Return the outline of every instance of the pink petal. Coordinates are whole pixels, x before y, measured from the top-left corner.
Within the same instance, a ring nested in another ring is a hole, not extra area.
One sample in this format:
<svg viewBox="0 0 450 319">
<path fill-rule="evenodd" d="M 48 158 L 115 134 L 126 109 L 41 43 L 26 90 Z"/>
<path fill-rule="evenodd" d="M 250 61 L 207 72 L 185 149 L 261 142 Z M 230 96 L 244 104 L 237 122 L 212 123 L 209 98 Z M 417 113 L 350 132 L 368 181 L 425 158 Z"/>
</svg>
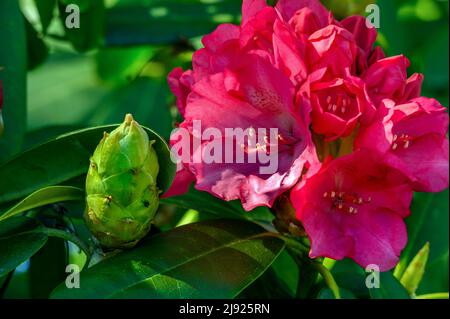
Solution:
<svg viewBox="0 0 450 319">
<path fill-rule="evenodd" d="M 257 13 L 267 7 L 266 0 L 243 0 L 242 9 L 242 25 L 243 25 L 248 22 L 251 18 L 255 17 Z"/>
<path fill-rule="evenodd" d="M 393 268 L 397 262 L 401 251 L 406 244 L 406 229 L 403 218 L 409 215 L 409 207 L 412 197 L 412 191 L 405 176 L 381 162 L 379 156 L 375 153 L 367 151 L 357 151 L 352 154 L 336 159 L 323 166 L 321 171 L 311 177 L 302 185 L 298 185 L 291 193 L 291 200 L 297 212 L 297 216 L 302 222 L 311 241 L 311 249 L 310 256 L 314 258 L 323 256 L 338 259 L 349 257 L 365 268 L 368 264 L 377 264 L 383 272 Z M 337 203 L 343 204 L 339 208 Z M 360 203 L 357 198 L 362 198 Z"/>
<path fill-rule="evenodd" d="M 182 195 L 188 191 L 191 184 L 195 181 L 195 177 L 187 168 L 178 163 L 177 168 L 178 169 L 173 182 L 169 189 L 160 198 L 166 198 L 174 196 Z"/>
<path fill-rule="evenodd" d="M 202 42 L 207 49 L 212 52 L 217 52 L 222 45 L 229 40 L 238 39 L 240 34 L 240 29 L 238 26 L 231 24 L 220 24 L 211 34 L 206 35 L 202 38 Z"/>
<path fill-rule="evenodd" d="M 168 83 L 170 88 L 173 93 L 177 98 L 177 105 L 180 113 L 183 117 L 185 110 L 187 97 L 190 92 L 190 88 L 194 81 L 192 75 L 192 71 L 189 70 L 183 73 L 182 68 L 175 68 L 169 73 L 168 78 Z"/>
<path fill-rule="evenodd" d="M 297 11 L 303 8 L 308 8 L 312 10 L 315 14 L 317 16 L 318 20 L 322 26 L 327 25 L 329 22 L 331 14 L 318 0 L 295 0 L 297 1 L 289 0 L 279 0 L 277 3 L 276 8 L 281 14 L 285 21 L 289 21 L 294 15 Z"/>
</svg>

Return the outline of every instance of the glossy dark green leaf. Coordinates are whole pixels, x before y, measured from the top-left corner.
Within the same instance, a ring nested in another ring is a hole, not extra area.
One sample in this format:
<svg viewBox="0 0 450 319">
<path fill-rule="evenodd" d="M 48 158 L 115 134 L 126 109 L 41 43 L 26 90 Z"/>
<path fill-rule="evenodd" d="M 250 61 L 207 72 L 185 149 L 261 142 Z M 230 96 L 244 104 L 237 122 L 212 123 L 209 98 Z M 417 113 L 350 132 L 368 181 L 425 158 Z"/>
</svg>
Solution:
<svg viewBox="0 0 450 319">
<path fill-rule="evenodd" d="M 49 238 L 47 242 L 35 255 L 31 257 L 29 266 L 30 286 L 31 298 L 48 298 L 53 289 L 61 282 L 64 281 L 67 275 L 65 271 L 68 255 L 66 242 L 59 238 Z"/>
<path fill-rule="evenodd" d="M 239 296 L 239 298 L 261 299 L 291 299 L 296 297 L 297 286 L 299 278 L 299 268 L 298 266 L 289 254 L 286 249 L 284 249 L 266 272 L 251 285 L 242 292 Z"/>
<path fill-rule="evenodd" d="M 299 271 L 298 266 L 295 261 L 285 249 L 271 266 L 278 281 L 284 283 L 284 284 L 288 291 L 290 296 L 295 297 L 297 289 L 297 285 L 299 280 Z"/>
<path fill-rule="evenodd" d="M 369 298 L 369 291 L 365 283 L 367 274 L 363 268 L 347 257 L 346 259 L 342 260 L 336 262 L 331 270 L 331 272 L 336 282 L 339 287 L 351 292 L 359 298 Z"/>
<path fill-rule="evenodd" d="M 35 220 L 25 217 L 16 217 L 0 222 L 0 276 L 2 276 L 14 269 L 35 254 L 47 241 L 47 235 L 39 231 L 42 226 Z"/>
<path fill-rule="evenodd" d="M 273 268 L 269 267 L 261 276 L 239 294 L 235 299 L 292 299 L 293 297 L 288 288 L 282 280 L 281 282 L 276 275 Z"/>
<path fill-rule="evenodd" d="M 304 259 L 301 263 L 299 269 L 299 277 L 296 295 L 296 297 L 300 299 L 311 298 L 315 298 L 314 287 L 318 277 L 318 273 L 317 269 L 314 265 L 312 260 Z"/>
<path fill-rule="evenodd" d="M 219 23 L 230 22 L 237 23 L 241 8 L 242 0 L 235 0 L 204 2 L 193 0 L 180 1 L 172 0 L 153 0 L 151 1 L 135 1 L 131 4 L 127 4 L 127 1 L 122 1 L 117 5 L 107 10 L 106 42 L 106 46 L 123 45 L 152 44 L 164 44 L 178 42 L 184 39 L 205 34 L 211 32 Z"/>
<path fill-rule="evenodd" d="M 58 5 L 61 21 L 65 28 L 65 34 L 76 50 L 83 52 L 96 48 L 103 43 L 105 11 L 104 2 L 103 0 L 92 0 L 88 1 L 84 0 L 75 0 L 73 1 L 61 0 Z M 72 27 L 69 21 L 73 21 L 72 16 L 75 12 L 70 10 L 73 5 L 78 6 L 79 10 L 79 27 Z"/>
<path fill-rule="evenodd" d="M 54 11 L 56 6 L 57 0 L 34 0 L 36 7 L 38 11 L 42 28 L 42 32 L 45 34 L 54 16 Z"/>
<path fill-rule="evenodd" d="M 273 234 L 250 222 L 241 220 L 215 220 L 197 223 L 179 227 L 167 232 L 147 238 L 136 248 L 111 257 L 88 269 L 81 272 L 82 283 L 80 289 L 67 289 L 63 283 L 52 294 L 52 298 L 233 298 L 262 274 L 276 258 L 284 246 L 284 242 Z"/>
<path fill-rule="evenodd" d="M 84 201 L 84 197 L 85 195 L 84 190 L 75 187 L 67 186 L 51 186 L 39 190 L 33 193 L 12 207 L 2 214 L 0 214 L 0 222 L 6 219 L 27 211 L 34 208 L 43 206 L 49 204 L 62 202 L 67 201 Z"/>
<path fill-rule="evenodd" d="M 19 4 L 17 0 L 2 0 L 0 3 L 0 37 L 1 41 L 0 56 L 0 80 L 3 85 L 3 98 L 4 102 L 3 109 L 4 132 L 0 139 L 0 163 L 4 161 L 12 155 L 20 151 L 23 141 L 26 129 L 26 70 L 27 66 L 26 43 L 26 36 L 24 19 L 19 9 Z"/>
<path fill-rule="evenodd" d="M 25 196 L 41 188 L 63 183 L 86 173 L 89 166 L 89 158 L 105 132 L 111 132 L 118 125 L 110 125 L 71 132 L 24 152 L 15 158 L 0 167 L 0 203 L 15 200 Z M 154 145 L 160 164 L 160 171 L 157 182 L 161 190 L 167 190 L 173 179 L 176 168 L 170 157 L 170 151 L 164 140 L 157 134 L 151 130 L 146 128 L 149 138 L 157 141 Z"/>
<path fill-rule="evenodd" d="M 379 288 L 369 288 L 370 295 L 372 299 L 408 299 L 410 298 L 408 293 L 398 280 L 393 276 L 392 272 L 388 271 L 389 272 L 383 272 L 379 273 L 379 284 L 380 284 Z"/>
<path fill-rule="evenodd" d="M 27 132 L 25 140 L 24 149 L 29 149 L 37 145 L 39 145 L 47 141 L 52 138 L 56 137 L 65 133 L 77 130 L 82 129 L 82 127 L 72 126 L 60 125 L 55 126 L 47 126 L 43 128 L 34 130 Z"/>
</svg>

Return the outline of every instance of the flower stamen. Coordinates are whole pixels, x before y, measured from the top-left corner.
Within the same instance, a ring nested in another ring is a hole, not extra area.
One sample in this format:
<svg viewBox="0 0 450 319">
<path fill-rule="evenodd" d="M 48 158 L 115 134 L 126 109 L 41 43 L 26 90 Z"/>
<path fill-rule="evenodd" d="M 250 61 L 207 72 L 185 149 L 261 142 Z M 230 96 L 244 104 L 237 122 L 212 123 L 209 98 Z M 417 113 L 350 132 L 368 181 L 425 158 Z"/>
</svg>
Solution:
<svg viewBox="0 0 450 319">
<path fill-rule="evenodd" d="M 369 197 L 365 200 L 361 197 L 360 197 L 355 194 L 350 194 L 342 191 L 340 192 L 333 191 L 329 192 L 323 192 L 323 198 L 330 198 L 332 201 L 332 207 L 339 211 L 348 213 L 354 215 L 358 213 L 358 207 L 362 205 L 371 201 L 371 197 Z"/>
</svg>

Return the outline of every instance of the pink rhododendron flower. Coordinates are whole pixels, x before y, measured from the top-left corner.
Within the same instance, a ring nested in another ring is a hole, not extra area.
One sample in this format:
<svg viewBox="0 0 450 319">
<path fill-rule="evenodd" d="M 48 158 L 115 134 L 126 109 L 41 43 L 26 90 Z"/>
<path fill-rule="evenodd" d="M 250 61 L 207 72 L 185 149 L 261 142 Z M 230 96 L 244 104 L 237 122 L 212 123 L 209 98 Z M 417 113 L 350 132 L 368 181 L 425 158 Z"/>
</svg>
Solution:
<svg viewBox="0 0 450 319">
<path fill-rule="evenodd" d="M 361 265 L 378 264 L 383 271 L 394 267 L 406 242 L 406 230 L 403 220 L 408 214 L 413 191 L 440 191 L 448 187 L 448 115 L 438 102 L 421 96 L 423 76 L 419 74 L 408 75 L 409 60 L 402 55 L 387 57 L 380 47 L 374 47 L 378 32 L 361 16 L 350 16 L 339 22 L 318 0 L 279 0 L 275 7 L 267 5 L 265 0 L 243 0 L 241 25 L 223 24 L 201 39 L 204 47 L 193 54 L 192 70 L 175 69 L 168 75 L 168 83 L 177 100 L 177 105 L 184 121 L 178 127 L 187 133 L 187 139 L 182 140 L 177 132 L 172 135 L 171 145 L 185 145 L 189 152 L 187 157 L 177 148 L 178 155 L 184 159 L 179 165 L 176 179 L 166 196 L 182 194 L 193 182 L 196 189 L 208 192 L 224 200 L 240 200 L 247 211 L 259 206 L 271 207 L 277 199 L 290 197 L 298 218 L 303 224 L 311 242 L 311 257 L 352 258 Z M 226 161 L 226 154 L 219 153 L 220 163 L 194 160 L 209 155 L 218 141 L 214 137 L 219 131 L 222 144 L 230 143 L 245 153 L 245 161 Z M 278 165 L 273 173 L 261 173 L 262 161 L 249 162 L 250 156 L 255 155 L 277 155 Z M 224 134 L 228 128 L 245 130 L 250 135 L 240 141 Z M 200 121 L 204 129 L 217 129 L 205 139 L 199 138 L 195 128 L 196 121 Z M 277 129 L 276 137 L 260 133 L 258 129 Z"/>
<path fill-rule="evenodd" d="M 405 176 L 398 171 L 380 162 L 376 153 L 364 151 L 358 151 L 351 154 L 329 162 L 315 175 L 306 181 L 305 185 L 294 189 L 291 193 L 291 199 L 299 218 L 302 222 L 311 241 L 310 258 L 324 256 L 335 259 L 350 257 L 363 267 L 372 264 L 377 264 L 382 272 L 391 268 L 398 262 L 399 254 L 406 244 L 407 240 L 406 227 L 402 219 L 409 215 L 409 208 L 412 197 L 412 191 Z"/>
<path fill-rule="evenodd" d="M 346 137 L 353 131 L 357 124 L 357 122 L 367 108 L 368 100 L 364 84 L 359 78 L 348 75 L 343 78 L 336 78 L 329 81 L 321 79 L 315 81 L 315 76 L 313 73 L 310 78 L 310 99 L 312 106 L 312 127 L 315 132 L 324 136 L 328 140 L 332 140 L 341 137 Z"/>
<path fill-rule="evenodd" d="M 379 118 L 369 126 L 362 128 L 355 142 L 356 148 L 366 148 L 375 150 L 385 155 L 383 161 L 389 165 L 398 169 L 410 178 L 415 191 L 439 192 L 448 187 L 449 179 L 449 142 L 446 136 L 449 120 L 446 110 L 435 100 L 422 97 L 411 100 L 405 104 L 395 105 L 392 100 L 385 100 L 378 111 Z"/>
<path fill-rule="evenodd" d="M 330 25 L 313 33 L 308 39 L 308 43 L 312 49 L 308 50 L 309 62 L 311 66 L 311 70 L 315 70 L 325 68 L 329 72 L 336 76 L 344 74 L 346 69 L 350 68 L 353 64 L 356 58 L 357 48 L 353 35 L 346 29 L 334 25 Z"/>
<path fill-rule="evenodd" d="M 197 162 L 193 160 L 185 165 L 196 177 L 196 189 L 207 191 L 216 196 L 228 200 L 240 199 L 244 207 L 249 210 L 262 205 L 271 206 L 278 195 L 295 185 L 307 165 L 312 165 L 317 161 L 308 127 L 308 123 L 291 111 L 293 102 L 294 88 L 288 77 L 282 72 L 273 67 L 268 61 L 257 55 L 250 54 L 241 57 L 241 66 L 209 76 L 194 84 L 188 99 L 184 122 L 179 126 L 192 133 L 194 121 L 201 120 L 201 125 L 207 128 L 213 127 L 219 129 L 226 137 L 226 128 L 254 129 L 249 134 L 258 134 L 254 128 L 276 128 L 278 143 L 277 151 L 278 163 L 278 170 L 269 176 L 259 174 L 260 163 L 226 163 L 225 159 L 218 163 Z M 253 145 L 248 141 L 238 146 L 247 154 L 254 152 L 271 153 L 271 136 L 257 136 L 258 143 Z M 207 152 L 210 140 L 202 142 L 193 152 L 191 157 L 204 155 L 195 152 Z M 176 183 L 172 188 L 183 187 Z M 231 145 L 235 145 L 237 141 L 231 141 Z"/>
</svg>

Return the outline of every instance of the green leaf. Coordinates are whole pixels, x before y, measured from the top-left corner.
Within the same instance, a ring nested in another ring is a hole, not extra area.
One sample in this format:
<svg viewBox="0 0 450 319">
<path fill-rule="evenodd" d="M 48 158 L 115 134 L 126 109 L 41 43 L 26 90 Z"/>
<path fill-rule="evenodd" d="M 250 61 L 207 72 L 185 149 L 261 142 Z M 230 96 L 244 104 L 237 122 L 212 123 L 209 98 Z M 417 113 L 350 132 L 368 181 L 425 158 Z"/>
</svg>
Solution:
<svg viewBox="0 0 450 319">
<path fill-rule="evenodd" d="M 65 271 L 67 263 L 67 246 L 64 240 L 57 238 L 49 238 L 46 244 L 35 255 L 31 257 L 29 266 L 30 286 L 31 298 L 48 298 L 53 289 L 61 282 L 64 281 L 67 275 Z"/>
<path fill-rule="evenodd" d="M 96 106 L 91 115 L 89 121 L 93 125 L 101 125 L 104 123 L 114 123 L 123 121 L 123 113 L 132 113 L 135 118 L 139 119 L 139 124 L 150 127 L 157 132 L 164 138 L 169 138 L 172 130 L 172 117 L 166 101 L 168 93 L 168 88 L 165 80 L 158 80 L 145 77 L 139 77 L 124 86 L 112 91 Z"/>
<path fill-rule="evenodd" d="M 321 289 L 317 297 L 317 299 L 335 299 L 335 297 L 331 289 L 327 288 L 322 288 L 324 289 Z M 345 289 L 341 288 L 339 288 L 341 299 L 357 299 L 353 293 Z"/>
<path fill-rule="evenodd" d="M 151 1 L 134 1 L 130 4 L 127 4 L 128 1 L 122 1 L 117 5 L 107 10 L 106 41 L 106 46 L 149 44 L 164 44 L 178 42 L 181 40 L 205 34 L 211 32 L 218 24 L 227 22 L 238 23 L 238 17 L 241 10 L 242 0 L 215 1 L 201 2 L 197 0 L 187 0 L 183 1 L 167 0 L 153 0 Z"/>
<path fill-rule="evenodd" d="M 67 201 L 83 201 L 85 195 L 83 190 L 75 187 L 67 186 L 51 186 L 39 190 L 33 193 L 9 209 L 3 214 L 0 215 L 0 222 L 6 219 L 27 211 L 34 208 L 43 206 L 49 204 Z"/>
<path fill-rule="evenodd" d="M 264 207 L 258 207 L 253 210 L 248 212 L 243 209 L 241 203 L 238 201 L 230 201 L 228 202 L 220 199 L 206 192 L 196 190 L 192 185 L 186 194 L 161 199 L 161 203 L 170 204 L 187 209 L 191 209 L 210 214 L 219 218 L 237 218 L 270 223 L 275 218 L 268 208 Z"/>
<path fill-rule="evenodd" d="M 312 294 L 314 290 L 314 286 L 318 277 L 318 273 L 317 269 L 314 265 L 314 261 L 307 259 L 302 259 L 299 269 L 299 278 L 297 290 L 296 295 L 297 298 L 302 299 L 309 298 L 313 298 Z"/>
<path fill-rule="evenodd" d="M 42 32 L 45 34 L 54 16 L 54 10 L 56 6 L 57 0 L 34 0 L 37 9 L 39 14 L 40 20 L 42 27 Z"/>
<path fill-rule="evenodd" d="M 101 50 L 96 54 L 95 58 L 97 73 L 101 79 L 107 83 L 116 85 L 126 83 L 136 77 L 141 72 L 143 68 L 156 53 L 156 48 L 145 46 L 146 47 L 114 48 L 106 48 Z"/>
<path fill-rule="evenodd" d="M 58 7 L 59 9 L 60 17 L 65 29 L 65 34 L 76 50 L 83 52 L 96 48 L 102 44 L 103 42 L 105 14 L 105 9 L 103 0 L 77 0 L 73 1 L 61 0 Z M 76 5 L 79 9 L 79 27 L 68 27 L 67 20 L 72 21 L 72 16 L 75 12 L 70 11 L 68 5 Z"/>
<path fill-rule="evenodd" d="M 0 80 L 3 84 L 4 103 L 3 108 L 4 131 L 0 139 L 0 163 L 4 161 L 12 155 L 20 151 L 23 141 L 26 129 L 26 70 L 27 66 L 26 45 L 26 36 L 24 19 L 19 9 L 19 4 L 17 0 L 2 0 L 0 3 L 0 37 L 1 41 L 0 58 Z"/>
<path fill-rule="evenodd" d="M 10 161 L 0 166 L 0 203 L 6 202 L 18 199 L 44 187 L 61 184 L 77 177 L 85 175 L 89 166 L 89 158 L 105 132 L 110 132 L 119 125 L 109 125 L 76 131 L 58 137 L 36 147 L 24 152 Z M 168 189 L 175 175 L 176 167 L 170 157 L 170 151 L 164 140 L 156 133 L 145 127 L 150 139 L 157 141 L 154 145 L 160 164 L 160 171 L 157 182 L 159 188 L 164 191 Z"/>
<path fill-rule="evenodd" d="M 63 282 L 52 294 L 52 298 L 233 298 L 262 274 L 276 258 L 284 246 L 284 242 L 273 233 L 269 233 L 254 223 L 240 220 L 213 220 L 182 226 L 146 239 L 135 249 L 117 254 L 88 269 L 81 272 L 82 283 L 80 289 L 67 289 Z"/>
<path fill-rule="evenodd" d="M 369 298 L 369 291 L 365 283 L 367 274 L 363 268 L 350 259 L 347 258 L 342 260 L 336 261 L 331 271 L 339 287 L 351 292 L 359 298 Z"/>
<path fill-rule="evenodd" d="M 293 297 L 285 283 L 279 280 L 274 271 L 272 267 L 269 267 L 261 276 L 250 285 L 243 290 L 239 295 L 234 298 L 238 299 L 292 299 Z"/>
<path fill-rule="evenodd" d="M 397 278 L 401 278 L 407 266 L 418 251 L 424 246 L 426 242 L 430 242 L 430 251 L 427 268 L 424 275 L 420 286 L 417 291 L 417 294 L 425 294 L 449 290 L 449 274 L 448 270 L 449 260 L 449 214 L 448 189 L 440 193 L 415 193 L 411 209 L 411 216 L 406 219 L 408 231 L 408 243 L 401 255 L 399 264 L 396 268 L 394 273 Z"/>
<path fill-rule="evenodd" d="M 187 209 L 193 209 L 202 212 L 209 213 L 218 217 L 239 218 L 243 218 L 243 214 L 230 205 L 229 202 L 224 201 L 217 198 L 206 192 L 202 192 L 195 189 L 191 187 L 188 192 L 182 195 L 165 198 L 161 199 L 161 203 L 171 204 Z"/>
<path fill-rule="evenodd" d="M 47 241 L 47 235 L 39 230 L 43 227 L 37 221 L 26 217 L 14 217 L 0 223 L 0 277 L 11 271 L 34 255 Z"/>
<path fill-rule="evenodd" d="M 397 279 L 393 276 L 392 272 L 388 271 L 389 272 L 383 272 L 379 273 L 380 277 L 379 276 L 380 282 L 379 280 L 380 288 L 369 288 L 370 295 L 372 299 L 409 299 L 409 294 Z M 370 277 L 373 274 L 369 274 Z"/>
<path fill-rule="evenodd" d="M 91 57 L 85 56 L 83 57 L 58 53 L 51 56 L 45 65 L 29 74 L 28 80 L 30 101 L 28 107 L 29 112 L 28 129 L 41 131 L 40 135 L 53 137 L 57 135 L 52 133 L 52 128 L 64 126 L 82 128 L 121 122 L 125 113 L 132 113 L 140 124 L 151 128 L 156 131 L 163 137 L 168 138 L 172 130 L 172 117 L 167 101 L 169 89 L 165 78 L 152 78 L 139 76 L 135 79 L 128 79 L 124 85 L 111 87 L 100 84 Z M 111 69 L 117 64 L 121 65 L 120 60 L 111 60 L 109 64 Z M 115 83 L 126 80 L 116 78 Z M 65 90 L 60 90 L 63 85 Z"/>
<path fill-rule="evenodd" d="M 297 290 L 297 286 L 299 279 L 299 270 L 297 265 L 295 261 L 285 249 L 271 266 L 278 281 L 284 283 L 288 291 L 290 296 L 295 297 Z"/>
<path fill-rule="evenodd" d="M 102 98 L 109 92 L 105 87 L 99 86 L 98 80 L 95 75 L 92 61 L 89 57 L 65 53 L 52 53 L 46 63 L 41 67 L 28 74 L 28 95 L 29 99 L 28 106 L 28 130 L 45 129 L 49 126 L 79 126 L 79 128 L 85 128 L 91 125 L 89 119 L 93 116 L 94 112 Z M 110 124 L 109 123 L 101 123 L 101 125 Z"/>
<path fill-rule="evenodd" d="M 424 246 L 413 259 L 406 269 L 400 280 L 401 283 L 412 297 L 415 293 L 423 277 L 428 259 L 429 253 L 429 243 L 427 242 Z"/>
</svg>

